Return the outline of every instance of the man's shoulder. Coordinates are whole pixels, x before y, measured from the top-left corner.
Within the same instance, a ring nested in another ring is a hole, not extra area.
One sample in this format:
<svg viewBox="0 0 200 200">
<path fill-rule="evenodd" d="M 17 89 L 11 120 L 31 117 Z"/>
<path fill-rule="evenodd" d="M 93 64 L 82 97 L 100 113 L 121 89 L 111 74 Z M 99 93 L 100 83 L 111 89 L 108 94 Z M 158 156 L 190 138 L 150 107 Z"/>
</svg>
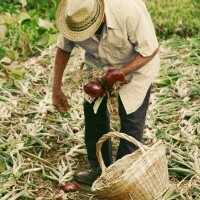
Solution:
<svg viewBox="0 0 200 200">
<path fill-rule="evenodd" d="M 139 6 L 138 1 L 140 4 L 140 1 L 141 1 L 141 5 L 143 3 L 142 0 L 110 0 L 105 0 L 105 4 L 109 7 L 110 11 L 115 14 L 120 14 L 120 13 L 124 15 L 130 15 L 130 13 L 137 13 L 138 11 Z"/>
</svg>

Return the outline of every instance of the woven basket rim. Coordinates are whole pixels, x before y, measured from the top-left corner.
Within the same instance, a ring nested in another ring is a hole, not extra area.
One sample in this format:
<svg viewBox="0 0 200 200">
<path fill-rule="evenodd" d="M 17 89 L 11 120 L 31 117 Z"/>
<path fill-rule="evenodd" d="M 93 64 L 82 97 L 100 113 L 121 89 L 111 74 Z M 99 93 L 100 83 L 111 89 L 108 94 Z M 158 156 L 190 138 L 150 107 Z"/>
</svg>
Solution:
<svg viewBox="0 0 200 200">
<path fill-rule="evenodd" d="M 102 173 L 100 177 L 96 180 L 95 181 L 92 186 L 92 191 L 96 191 L 95 192 L 100 190 L 103 189 L 109 188 L 110 186 L 115 184 L 119 182 L 120 180 L 121 179 L 127 176 L 127 175 L 128 174 L 124 173 L 117 178 L 117 179 L 112 181 L 112 184 L 105 185 L 101 187 L 95 188 L 96 185 L 98 185 L 99 180 L 105 176 L 106 176 L 106 172 L 104 173 Z M 164 147 L 164 145 L 162 141 L 163 140 L 158 140 L 157 142 L 150 147 L 149 146 L 145 153 L 142 153 L 141 154 L 138 158 L 134 164 L 139 163 L 147 154 L 158 146 L 161 145 Z M 133 155 L 140 151 L 141 152 L 141 150 L 139 149 L 130 154 L 126 155 L 112 164 L 107 168 L 106 169 L 107 172 L 110 168 L 113 168 L 113 166 L 117 165 L 118 162 L 121 162 L 129 157 L 135 156 Z M 129 168 L 126 170 L 130 170 L 130 166 Z"/>
</svg>

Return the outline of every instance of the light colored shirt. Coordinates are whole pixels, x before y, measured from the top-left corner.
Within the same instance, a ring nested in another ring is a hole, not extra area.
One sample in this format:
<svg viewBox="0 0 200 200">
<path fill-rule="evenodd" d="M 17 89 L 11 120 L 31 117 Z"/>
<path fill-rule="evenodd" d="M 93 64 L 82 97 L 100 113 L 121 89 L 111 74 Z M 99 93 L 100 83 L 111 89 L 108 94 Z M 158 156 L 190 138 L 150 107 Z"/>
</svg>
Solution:
<svg viewBox="0 0 200 200">
<path fill-rule="evenodd" d="M 154 51 L 158 48 L 158 43 L 152 21 L 144 2 L 141 0 L 104 0 L 105 4 L 105 12 L 106 22 L 103 31 L 99 40 L 95 35 L 84 41 L 78 42 L 69 41 L 61 35 L 58 40 L 57 45 L 60 48 L 68 52 L 72 51 L 75 45 L 77 45 L 85 49 L 85 60 L 101 67 L 120 67 L 130 62 L 138 52 L 144 57 L 152 55 Z M 159 70 L 160 62 L 159 56 L 157 54 L 151 61 L 136 71 L 129 74 L 126 78 L 130 80 L 130 83 L 123 85 L 119 92 L 119 94 L 125 108 L 127 115 L 137 110 L 142 104 L 148 89 L 153 81 Z"/>
</svg>

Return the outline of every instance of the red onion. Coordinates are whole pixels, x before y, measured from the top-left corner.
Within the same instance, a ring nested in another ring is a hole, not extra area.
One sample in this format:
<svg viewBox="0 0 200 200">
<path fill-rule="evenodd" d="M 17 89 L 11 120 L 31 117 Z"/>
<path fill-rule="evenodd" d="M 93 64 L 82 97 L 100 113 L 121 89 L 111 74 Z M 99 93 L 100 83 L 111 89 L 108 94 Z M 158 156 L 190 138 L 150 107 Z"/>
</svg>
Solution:
<svg viewBox="0 0 200 200">
<path fill-rule="evenodd" d="M 64 187 L 63 185 L 63 190 L 66 192 L 75 192 L 79 189 L 79 185 L 75 182 L 67 182 L 69 183 L 65 183 Z"/>
<path fill-rule="evenodd" d="M 118 81 L 124 83 L 126 82 L 125 77 L 125 75 L 120 70 L 116 69 L 112 69 L 108 70 L 106 74 L 102 77 L 106 85 L 108 90 L 110 91 L 112 88 L 115 82 Z"/>
<path fill-rule="evenodd" d="M 94 97 L 102 97 L 104 93 L 104 90 L 103 90 L 99 80 L 98 79 L 96 80 L 90 81 L 84 85 L 84 89 L 83 87 L 84 90 L 89 96 Z"/>
</svg>

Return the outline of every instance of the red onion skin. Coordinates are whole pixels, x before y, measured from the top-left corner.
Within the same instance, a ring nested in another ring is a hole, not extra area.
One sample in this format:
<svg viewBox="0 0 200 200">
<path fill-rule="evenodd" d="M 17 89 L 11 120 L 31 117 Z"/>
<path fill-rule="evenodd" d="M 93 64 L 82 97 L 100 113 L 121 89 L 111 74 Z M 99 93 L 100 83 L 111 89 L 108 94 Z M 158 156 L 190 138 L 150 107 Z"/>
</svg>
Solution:
<svg viewBox="0 0 200 200">
<path fill-rule="evenodd" d="M 111 90 L 115 82 L 118 81 L 124 83 L 126 83 L 125 76 L 120 70 L 116 69 L 111 69 L 109 70 L 108 70 L 106 74 L 102 77 L 104 82 L 105 82 L 106 85 L 109 92 Z"/>
<path fill-rule="evenodd" d="M 75 182 L 68 182 L 70 183 L 65 183 L 65 185 L 63 187 L 63 191 L 68 192 L 75 192 L 79 189 L 79 185 Z"/>
<path fill-rule="evenodd" d="M 126 83 L 125 76 L 120 70 L 116 69 L 111 69 L 107 71 L 107 72 L 104 76 L 99 79 L 94 80 L 90 81 L 84 85 L 83 89 L 89 96 L 94 97 L 103 97 L 104 94 L 106 90 L 111 91 L 113 86 L 116 81 L 123 83 L 123 84 Z"/>
<path fill-rule="evenodd" d="M 90 81 L 84 85 L 84 89 L 83 87 L 84 90 L 89 96 L 94 97 L 102 97 L 104 95 L 104 91 L 102 87 L 101 86 L 100 82 L 97 78 L 97 80 Z"/>
<path fill-rule="evenodd" d="M 108 81 L 117 81 L 124 82 L 125 80 L 125 76 L 120 70 L 116 69 L 111 69 L 109 70 L 108 70 L 105 76 L 105 80 Z"/>
</svg>

